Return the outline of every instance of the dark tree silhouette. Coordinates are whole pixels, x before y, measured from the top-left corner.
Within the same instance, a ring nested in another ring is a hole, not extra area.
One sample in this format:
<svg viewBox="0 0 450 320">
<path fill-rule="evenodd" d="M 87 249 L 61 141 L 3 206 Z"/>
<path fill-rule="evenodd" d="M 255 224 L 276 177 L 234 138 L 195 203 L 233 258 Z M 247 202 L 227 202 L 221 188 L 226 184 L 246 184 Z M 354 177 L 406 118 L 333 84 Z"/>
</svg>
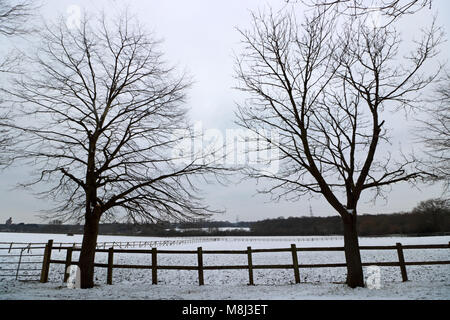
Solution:
<svg viewBox="0 0 450 320">
<path fill-rule="evenodd" d="M 424 143 L 427 159 L 421 161 L 422 165 L 433 174 L 430 178 L 430 182 L 443 182 L 444 186 L 444 195 L 448 196 L 450 189 L 450 73 L 446 73 L 440 80 L 435 89 L 433 97 L 426 108 L 424 108 L 428 116 L 426 120 L 420 120 L 421 124 L 416 133 L 418 140 Z"/>
<path fill-rule="evenodd" d="M 299 0 L 308 7 L 321 8 L 324 10 L 335 10 L 342 14 L 350 16 L 362 16 L 374 13 L 379 13 L 386 18 L 386 24 L 389 24 L 401 16 L 409 14 L 413 14 L 426 7 L 431 8 L 433 0 L 373 0 L 369 1 L 365 0 Z"/>
<path fill-rule="evenodd" d="M 11 138 L 9 130 L 6 129 L 5 124 L 9 122 L 9 118 L 7 113 L 5 112 L 0 108 L 0 167 L 2 167 L 6 165 L 10 162 L 6 154 L 7 154 L 6 148 L 7 149 L 12 143 L 12 138 Z"/>
<path fill-rule="evenodd" d="M 79 262 L 82 288 L 91 288 L 93 284 L 95 251 L 100 219 L 111 218 L 116 215 L 124 215 L 134 222 L 166 220 L 182 220 L 186 218 L 207 216 L 213 212 L 196 195 L 195 183 L 206 174 L 216 174 L 219 168 L 205 162 L 201 154 L 180 155 L 174 152 L 180 139 L 178 130 L 189 133 L 186 111 L 182 106 L 190 83 L 185 75 L 177 75 L 176 71 L 165 63 L 157 41 L 145 32 L 126 14 L 114 20 L 84 18 L 79 29 L 71 29 L 63 22 L 46 28 L 43 34 L 41 44 L 26 76 L 17 77 L 13 90 L 4 90 L 15 111 L 14 123 L 9 126 L 20 137 L 12 150 L 15 160 L 39 167 L 37 178 L 24 186 L 42 185 L 49 186 L 40 194 L 52 197 L 60 205 L 47 215 L 49 219 L 84 221 L 84 234 Z"/>
<path fill-rule="evenodd" d="M 0 37 L 7 41 L 15 37 L 29 33 L 32 29 L 30 27 L 30 21 L 34 14 L 34 12 L 37 8 L 36 2 L 34 2 L 27 0 L 18 1 L 0 0 Z M 13 144 L 11 135 L 4 125 L 10 121 L 8 109 L 6 106 L 2 106 L 2 98 L 0 95 L 0 167 L 1 167 L 9 163 L 6 153 L 6 146 Z M 15 67 L 19 61 L 20 56 L 16 53 L 0 52 L 0 75 L 13 72 Z"/>
<path fill-rule="evenodd" d="M 22 34 L 27 34 L 30 30 L 30 24 L 29 22 L 30 18 L 34 16 L 34 10 L 38 8 L 37 1 L 25 0 L 17 0 L 13 1 L 9 0 L 0 0 L 0 35 L 12 36 Z"/>
<path fill-rule="evenodd" d="M 280 152 L 280 171 L 274 173 L 248 168 L 246 172 L 250 178 L 272 180 L 273 186 L 260 192 L 272 194 L 275 199 L 286 198 L 294 201 L 306 194 L 322 195 L 342 218 L 344 229 L 345 254 L 347 263 L 347 284 L 352 287 L 363 286 L 363 275 L 357 235 L 357 204 L 363 192 L 370 189 L 380 196 L 384 188 L 398 182 L 419 180 L 429 173 L 414 169 L 414 162 L 401 157 L 393 158 L 381 149 L 390 141 L 386 129 L 390 119 L 388 111 L 404 110 L 415 105 L 419 101 L 418 94 L 435 78 L 436 72 L 425 78 L 422 73 L 427 61 L 436 54 L 436 49 L 442 39 L 439 29 L 433 24 L 402 65 L 399 50 L 400 39 L 393 25 L 380 28 L 368 27 L 363 17 L 349 19 L 345 25 L 336 23 L 339 12 L 317 8 L 313 16 L 307 16 L 299 26 L 291 13 L 285 13 L 253 15 L 253 30 L 241 31 L 244 48 L 237 62 L 237 76 L 240 81 L 239 88 L 250 96 L 246 103 L 239 105 L 237 115 L 239 125 L 254 132 L 258 139 L 268 143 Z M 267 133 L 276 129 L 280 136 L 279 141 L 273 141 Z"/>
<path fill-rule="evenodd" d="M 431 214 L 448 213 L 446 214 L 450 213 L 450 201 L 447 199 L 428 199 L 430 200 L 421 201 L 412 211 L 412 213 Z"/>
<path fill-rule="evenodd" d="M 28 34 L 33 31 L 31 21 L 35 14 L 39 6 L 38 1 L 22 0 L 15 1 L 5 0 L 0 0 L 0 36 L 10 38 Z M 14 54 L 9 54 L 3 57 L 0 61 L 0 73 L 13 71 L 19 60 L 16 53 Z"/>
</svg>

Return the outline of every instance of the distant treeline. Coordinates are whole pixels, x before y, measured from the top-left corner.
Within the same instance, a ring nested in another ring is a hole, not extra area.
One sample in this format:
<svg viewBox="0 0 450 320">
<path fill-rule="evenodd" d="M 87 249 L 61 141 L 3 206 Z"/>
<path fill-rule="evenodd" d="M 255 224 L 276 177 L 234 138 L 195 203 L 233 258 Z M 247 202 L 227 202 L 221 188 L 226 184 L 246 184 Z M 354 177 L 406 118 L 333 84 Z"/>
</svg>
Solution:
<svg viewBox="0 0 450 320">
<path fill-rule="evenodd" d="M 430 214 L 414 213 L 403 214 L 375 215 L 362 215 L 358 217 L 358 231 L 360 236 L 369 236 L 393 234 L 417 234 L 450 233 L 450 213 L 434 213 Z M 335 217 L 303 217 L 297 218 L 293 217 L 285 219 L 269 219 L 252 223 L 252 235 L 283 235 L 287 236 L 296 235 L 320 235 L 343 234 L 343 230 L 341 218 L 337 216 Z"/>
<path fill-rule="evenodd" d="M 342 234 L 343 230 L 340 217 L 334 216 L 332 217 L 296 217 L 268 219 L 254 222 L 209 221 L 178 223 L 134 224 L 114 223 L 100 224 L 100 234 L 109 235 L 161 236 L 247 236 L 298 236 L 321 235 L 331 235 Z M 360 236 L 370 236 L 395 234 L 421 235 L 450 233 L 450 210 L 440 210 L 438 211 L 372 215 L 362 215 L 358 217 L 358 228 Z M 0 225 L 0 232 L 62 233 L 83 234 L 83 225 L 47 224 L 21 224 Z M 250 232 L 243 229 L 233 229 L 229 230 L 225 228 L 249 228 Z"/>
</svg>

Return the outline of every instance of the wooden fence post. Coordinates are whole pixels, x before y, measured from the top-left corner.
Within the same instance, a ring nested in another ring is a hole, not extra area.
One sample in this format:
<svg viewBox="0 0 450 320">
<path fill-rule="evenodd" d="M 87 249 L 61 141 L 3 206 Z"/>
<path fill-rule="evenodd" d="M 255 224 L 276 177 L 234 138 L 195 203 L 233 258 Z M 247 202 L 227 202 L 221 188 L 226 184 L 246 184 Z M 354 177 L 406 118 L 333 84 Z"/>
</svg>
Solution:
<svg viewBox="0 0 450 320">
<path fill-rule="evenodd" d="M 203 265 L 203 258 L 202 247 L 198 247 L 197 249 L 198 259 L 198 275 L 199 285 L 204 285 Z"/>
<path fill-rule="evenodd" d="M 42 283 L 46 283 L 48 280 L 49 269 L 50 265 L 51 253 L 53 244 L 53 240 L 48 240 L 48 242 L 46 245 L 44 253 L 43 262 L 41 271 L 41 275 L 40 282 Z"/>
<path fill-rule="evenodd" d="M 401 243 L 396 243 L 398 256 L 399 260 L 400 268 L 403 282 L 408 281 L 407 273 L 406 268 L 403 252 L 402 245 Z"/>
<path fill-rule="evenodd" d="M 66 254 L 66 258 L 64 274 L 64 278 L 63 282 L 67 282 L 68 278 L 69 278 L 69 274 L 67 270 L 70 265 L 71 265 L 72 259 L 72 254 L 74 246 L 73 246 L 69 248 L 68 247 Z"/>
<path fill-rule="evenodd" d="M 292 255 L 293 261 L 293 266 L 295 279 L 295 283 L 300 283 L 300 276 L 299 271 L 298 260 L 297 249 L 295 244 L 291 244 Z"/>
<path fill-rule="evenodd" d="M 21 248 L 20 255 L 17 268 L 16 272 L 16 276 L 15 278 L 17 281 L 19 274 L 21 261 L 22 259 L 23 251 L 26 249 L 22 249 Z"/>
<path fill-rule="evenodd" d="M 107 283 L 108 285 L 112 285 L 113 264 L 114 248 L 112 247 L 110 247 L 108 251 L 108 261 L 107 278 Z"/>
<path fill-rule="evenodd" d="M 254 285 L 253 272 L 252 254 L 252 250 L 250 246 L 248 247 L 247 248 L 248 261 L 249 279 L 249 285 Z"/>
<path fill-rule="evenodd" d="M 156 285 L 157 283 L 157 248 L 153 247 L 155 248 L 152 248 L 152 284 Z"/>
</svg>

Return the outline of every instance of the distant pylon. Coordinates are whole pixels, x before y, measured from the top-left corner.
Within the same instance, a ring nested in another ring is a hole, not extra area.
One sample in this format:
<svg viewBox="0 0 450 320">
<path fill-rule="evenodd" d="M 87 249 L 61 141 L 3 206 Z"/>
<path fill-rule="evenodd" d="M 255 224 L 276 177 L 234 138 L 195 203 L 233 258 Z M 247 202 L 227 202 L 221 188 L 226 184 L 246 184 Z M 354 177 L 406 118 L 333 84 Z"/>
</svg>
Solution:
<svg viewBox="0 0 450 320">
<path fill-rule="evenodd" d="M 312 207 L 313 206 L 309 205 L 309 209 L 310 217 L 313 217 L 313 214 Z"/>
</svg>

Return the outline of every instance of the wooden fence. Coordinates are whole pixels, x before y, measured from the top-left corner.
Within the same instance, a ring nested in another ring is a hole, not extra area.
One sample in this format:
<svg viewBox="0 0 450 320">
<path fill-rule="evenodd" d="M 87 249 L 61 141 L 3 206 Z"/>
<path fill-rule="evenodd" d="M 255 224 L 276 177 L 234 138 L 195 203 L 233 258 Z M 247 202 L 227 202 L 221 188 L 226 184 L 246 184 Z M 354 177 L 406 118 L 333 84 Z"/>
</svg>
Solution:
<svg viewBox="0 0 450 320">
<path fill-rule="evenodd" d="M 144 247 L 165 246 L 201 242 L 205 242 L 200 238 L 186 238 L 182 239 L 172 239 L 141 241 L 119 241 L 101 242 L 97 242 L 96 248 L 99 249 L 103 248 L 103 249 L 112 247 L 123 248 L 134 248 L 138 247 L 140 248 Z M 20 249 L 24 248 L 28 251 L 32 249 L 44 249 L 48 242 L 39 243 L 17 242 L 0 242 L 0 249 L 4 249 L 6 248 L 9 252 L 14 249 Z M 68 246 L 81 248 L 82 243 L 78 242 L 52 242 L 52 248 L 60 250 L 61 249 L 66 249 Z M 208 241 L 217 241 L 217 238 L 211 238 L 205 240 Z"/>
<path fill-rule="evenodd" d="M 119 249 L 112 247 L 105 249 L 97 249 L 96 252 L 108 253 L 107 263 L 95 263 L 94 267 L 107 268 L 107 284 L 112 284 L 113 274 L 113 269 L 151 269 L 152 281 L 153 285 L 158 283 L 158 270 L 196 270 L 198 273 L 198 281 L 199 285 L 204 285 L 204 270 L 213 270 L 247 269 L 249 276 L 249 284 L 254 286 L 253 273 L 254 269 L 292 269 L 295 281 L 295 283 L 300 283 L 300 269 L 305 268 L 327 268 L 346 267 L 346 263 L 301 264 L 299 264 L 298 253 L 308 251 L 344 251 L 344 247 L 306 247 L 298 248 L 293 243 L 290 248 L 260 249 L 253 249 L 249 246 L 246 250 L 203 250 L 202 246 L 194 250 L 162 250 L 155 248 L 149 249 Z M 446 244 L 414 245 L 403 245 L 399 242 L 394 246 L 360 246 L 360 250 L 396 250 L 398 257 L 398 261 L 388 262 L 364 262 L 362 266 L 399 266 L 403 281 L 407 281 L 408 279 L 406 266 L 417 265 L 435 265 L 450 264 L 450 260 L 442 261 L 405 261 L 404 257 L 403 250 L 416 249 L 450 249 L 450 242 Z M 75 246 L 58 248 L 58 249 L 67 250 L 66 260 L 57 260 L 51 259 L 51 254 L 53 247 L 52 239 L 47 243 L 45 251 L 40 282 L 47 282 L 50 266 L 52 264 L 65 264 L 64 281 L 68 279 L 67 270 L 70 265 L 76 265 L 79 263 L 72 260 L 72 253 L 81 249 Z M 247 265 L 209 265 L 205 266 L 203 263 L 203 256 L 210 254 L 234 254 L 247 256 Z M 274 252 L 290 252 L 292 256 L 292 264 L 258 265 L 253 264 L 253 255 L 260 253 L 271 253 Z M 158 265 L 158 256 L 164 254 L 190 254 L 197 255 L 197 266 Z M 138 265 L 114 264 L 114 255 L 119 253 L 136 254 L 151 254 L 152 258 L 152 265 Z"/>
<path fill-rule="evenodd" d="M 14 277 L 23 281 L 32 281 L 41 279 L 43 275 L 41 267 L 45 251 L 49 243 L 25 242 L 0 242 L 0 278 L 9 277 Z M 199 238 L 185 238 L 179 239 L 176 238 L 172 239 L 168 239 L 141 241 L 121 241 L 97 242 L 97 249 L 114 248 L 138 248 L 161 247 L 198 242 L 203 241 Z M 77 242 L 52 242 L 52 251 L 57 251 L 65 250 L 69 247 L 80 250 L 82 244 Z M 206 241 L 216 241 L 212 237 Z"/>
</svg>

